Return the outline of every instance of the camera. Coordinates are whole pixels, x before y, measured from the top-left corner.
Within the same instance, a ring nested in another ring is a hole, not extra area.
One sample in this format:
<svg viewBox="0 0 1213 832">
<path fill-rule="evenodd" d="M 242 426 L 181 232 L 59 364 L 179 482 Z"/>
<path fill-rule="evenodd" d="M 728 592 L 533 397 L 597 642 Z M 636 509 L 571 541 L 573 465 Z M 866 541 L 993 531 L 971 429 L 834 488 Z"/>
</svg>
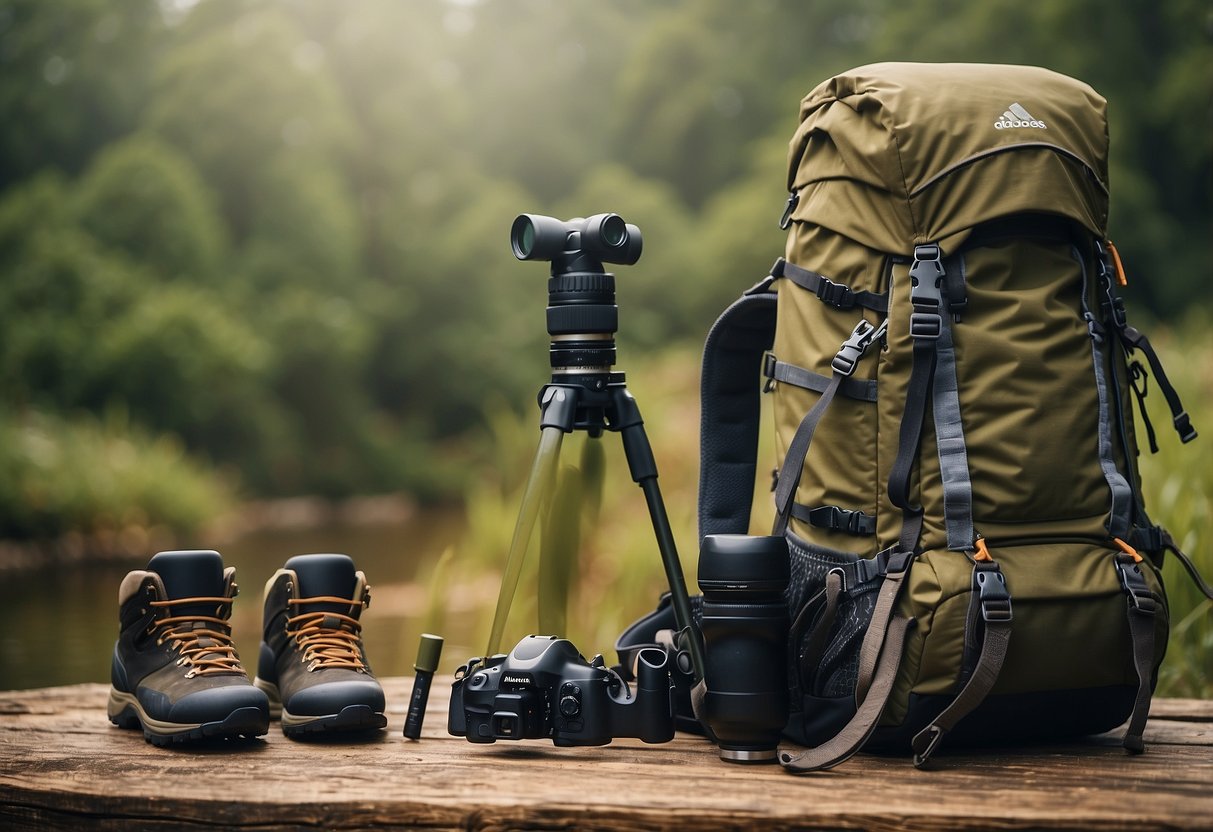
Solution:
<svg viewBox="0 0 1213 832">
<path fill-rule="evenodd" d="M 587 662 L 570 641 L 552 636 L 529 636 L 522 639 L 510 654 L 472 659 L 457 671 L 448 713 L 448 733 L 479 743 L 492 743 L 499 739 L 510 740 L 550 738 L 557 747 L 606 745 L 615 737 L 634 737 L 648 743 L 668 742 L 674 735 L 673 689 L 666 650 L 646 647 L 637 657 L 636 686 L 634 694 L 616 671 L 607 668 L 601 654 Z"/>
</svg>

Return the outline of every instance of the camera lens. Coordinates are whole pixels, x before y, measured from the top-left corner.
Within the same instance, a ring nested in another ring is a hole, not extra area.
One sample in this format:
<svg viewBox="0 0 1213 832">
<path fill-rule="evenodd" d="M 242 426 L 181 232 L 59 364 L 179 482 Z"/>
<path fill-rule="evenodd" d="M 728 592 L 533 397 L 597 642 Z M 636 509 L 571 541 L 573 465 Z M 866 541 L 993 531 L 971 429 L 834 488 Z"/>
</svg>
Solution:
<svg viewBox="0 0 1213 832">
<path fill-rule="evenodd" d="M 778 741 L 788 718 L 787 655 L 789 620 L 783 595 L 789 580 L 789 561 L 786 540 L 781 536 L 708 535 L 704 539 L 700 553 L 698 582 L 703 593 L 703 623 L 706 692 L 700 714 L 717 738 L 722 759 L 732 762 L 766 762 L 776 758 Z"/>
</svg>

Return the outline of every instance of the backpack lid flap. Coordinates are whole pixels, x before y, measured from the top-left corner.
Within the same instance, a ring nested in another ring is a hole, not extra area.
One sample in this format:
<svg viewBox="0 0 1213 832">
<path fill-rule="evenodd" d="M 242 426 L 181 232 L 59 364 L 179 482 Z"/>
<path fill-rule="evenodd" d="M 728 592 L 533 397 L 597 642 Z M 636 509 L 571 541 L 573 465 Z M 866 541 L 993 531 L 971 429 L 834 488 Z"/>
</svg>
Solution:
<svg viewBox="0 0 1213 832">
<path fill-rule="evenodd" d="M 977 224 L 1018 212 L 1044 212 L 1069 217 L 1102 237 L 1107 219 L 1107 146 L 1106 101 L 1085 83 L 1036 67 L 972 64 L 883 63 L 857 68 L 822 83 L 801 102 L 801 123 L 789 146 L 788 189 L 801 192 L 794 218 L 816 223 L 885 251 L 903 251 L 915 244 L 954 236 Z"/>
</svg>

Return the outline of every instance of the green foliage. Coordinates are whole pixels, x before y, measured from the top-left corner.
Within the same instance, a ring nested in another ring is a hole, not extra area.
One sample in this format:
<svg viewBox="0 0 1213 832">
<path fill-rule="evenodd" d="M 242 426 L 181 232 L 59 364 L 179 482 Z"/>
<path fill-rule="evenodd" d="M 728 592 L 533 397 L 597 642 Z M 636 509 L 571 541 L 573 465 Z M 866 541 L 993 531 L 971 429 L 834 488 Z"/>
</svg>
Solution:
<svg viewBox="0 0 1213 832">
<path fill-rule="evenodd" d="M 189 162 L 171 146 L 147 135 L 134 135 L 102 150 L 74 190 L 77 223 L 99 242 L 134 259 L 162 279 L 189 278 L 208 280 L 216 276 L 226 255 L 225 230 L 211 194 Z"/>
<path fill-rule="evenodd" d="M 142 295 L 103 330 L 95 347 L 100 373 L 98 395 L 125 402 L 136 419 L 154 429 L 176 431 L 191 445 L 223 452 L 228 446 L 250 450 L 256 423 L 249 419 L 247 403 L 259 400 L 271 352 L 263 340 L 207 292 L 190 286 L 169 286 Z"/>
<path fill-rule="evenodd" d="M 80 170 L 95 151 L 133 129 L 146 94 L 148 69 L 153 59 L 153 39 L 162 26 L 153 0 L 131 0 L 117 4 L 104 0 L 0 0 L 0 113 L 4 116 L 0 135 L 0 189 L 38 172 L 51 159 L 56 166 L 74 173 Z"/>
<path fill-rule="evenodd" d="M 136 549 L 146 536 L 159 530 L 178 535 L 191 535 L 230 505 L 231 491 L 215 475 L 186 454 L 181 443 L 166 437 L 151 437 L 130 422 L 120 411 L 112 411 L 102 418 L 80 415 L 66 419 L 31 409 L 20 415 L 0 410 L 0 537 L 54 538 L 70 533 L 87 535 L 93 548 L 126 534 Z"/>
<path fill-rule="evenodd" d="M 1042 64 L 1087 79 L 1112 102 L 1113 236 L 1134 272 L 1136 299 L 1162 317 L 1193 302 L 1209 306 L 1206 234 L 1210 219 L 1210 42 L 1206 9 L 1196 0 L 1133 1 L 1112 11 L 1093 0 L 1035 4 L 946 0 L 783 0 L 667 2 L 383 0 L 204 0 L 198 3 L 0 0 L 0 401 L 52 411 L 123 409 L 139 429 L 176 436 L 196 455 L 232 472 L 252 494 L 345 493 L 405 489 L 431 499 L 459 495 L 485 455 L 494 411 L 526 409 L 546 374 L 545 267 L 514 262 L 505 244 L 510 220 L 522 210 L 569 216 L 615 210 L 643 228 L 646 252 L 637 266 L 618 269 L 621 365 L 629 368 L 649 352 L 701 342 L 717 311 L 760 276 L 784 246 L 775 222 L 783 206 L 786 146 L 802 95 L 833 72 L 883 59 L 1018 61 Z"/>
<path fill-rule="evenodd" d="M 100 249 L 92 239 L 77 230 L 50 222 L 42 228 L 35 222 L 17 233 L 20 237 L 4 259 L 5 280 L 0 281 L 0 318 L 4 323 L 3 348 L 0 352 L 0 400 L 20 403 L 37 402 L 59 409 L 89 404 L 100 373 L 97 346 L 112 319 L 138 293 L 134 279 L 121 261 Z M 36 185 L 34 194 L 18 193 L 0 207 L 0 237 L 6 237 L 5 218 L 11 216 L 12 203 L 38 202 L 40 190 L 55 191 L 54 182 L 47 180 Z"/>
</svg>

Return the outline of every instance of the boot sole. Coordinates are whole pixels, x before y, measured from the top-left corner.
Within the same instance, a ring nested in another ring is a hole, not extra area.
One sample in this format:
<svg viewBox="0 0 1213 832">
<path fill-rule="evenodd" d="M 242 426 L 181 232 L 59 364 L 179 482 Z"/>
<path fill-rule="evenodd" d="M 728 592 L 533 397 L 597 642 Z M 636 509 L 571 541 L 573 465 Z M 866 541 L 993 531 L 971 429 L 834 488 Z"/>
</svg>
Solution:
<svg viewBox="0 0 1213 832">
<path fill-rule="evenodd" d="M 175 723 L 152 718 L 144 710 L 134 695 L 111 688 L 107 711 L 108 719 L 117 727 L 131 729 L 141 728 L 146 741 L 158 747 L 166 747 L 174 744 L 221 739 L 250 739 L 268 733 L 269 726 L 267 716 L 261 709 L 254 707 L 238 708 L 227 715 L 223 720 L 200 723 Z"/>
<path fill-rule="evenodd" d="M 304 716 L 294 715 L 283 709 L 281 716 L 283 734 L 289 738 L 298 738 L 322 734 L 354 734 L 382 730 L 387 726 L 386 716 L 365 705 L 349 705 L 336 714 L 317 716 Z"/>
<path fill-rule="evenodd" d="M 254 686 L 266 693 L 270 703 L 271 719 L 280 719 L 283 733 L 289 738 L 299 738 L 323 734 L 355 734 L 379 730 L 386 728 L 387 718 L 382 712 L 378 712 L 369 706 L 357 704 L 347 706 L 336 713 L 325 715 L 294 715 L 283 707 L 280 692 L 276 685 L 258 677 L 254 681 Z"/>
</svg>

